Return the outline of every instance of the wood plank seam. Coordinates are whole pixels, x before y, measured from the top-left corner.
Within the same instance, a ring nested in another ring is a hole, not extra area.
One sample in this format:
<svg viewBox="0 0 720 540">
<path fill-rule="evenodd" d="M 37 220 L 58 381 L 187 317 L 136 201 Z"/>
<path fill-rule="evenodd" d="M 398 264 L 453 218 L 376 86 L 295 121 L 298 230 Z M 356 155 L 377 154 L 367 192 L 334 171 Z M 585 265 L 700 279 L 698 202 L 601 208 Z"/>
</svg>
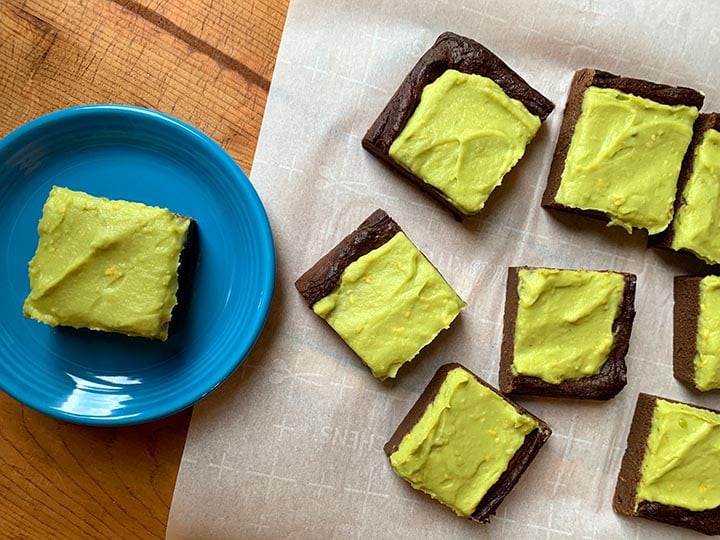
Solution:
<svg viewBox="0 0 720 540">
<path fill-rule="evenodd" d="M 154 10 L 141 4 L 135 0 L 109 0 L 121 7 L 172 35 L 193 49 L 209 57 L 222 67 L 236 72 L 249 82 L 267 92 L 270 86 L 270 81 L 238 60 L 184 29 Z"/>
</svg>

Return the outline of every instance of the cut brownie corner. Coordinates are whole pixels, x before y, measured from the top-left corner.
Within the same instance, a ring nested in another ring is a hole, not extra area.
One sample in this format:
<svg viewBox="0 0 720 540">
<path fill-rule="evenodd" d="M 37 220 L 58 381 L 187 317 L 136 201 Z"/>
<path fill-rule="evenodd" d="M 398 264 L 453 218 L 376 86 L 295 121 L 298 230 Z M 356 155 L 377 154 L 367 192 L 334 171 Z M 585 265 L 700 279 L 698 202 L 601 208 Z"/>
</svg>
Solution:
<svg viewBox="0 0 720 540">
<path fill-rule="evenodd" d="M 345 237 L 333 248 L 295 281 L 295 287 L 311 309 L 317 301 L 326 296 L 336 287 L 345 268 L 351 263 L 363 255 L 385 243 L 401 230 L 398 224 L 382 209 L 377 209 L 368 217 L 352 232 Z"/>
</svg>

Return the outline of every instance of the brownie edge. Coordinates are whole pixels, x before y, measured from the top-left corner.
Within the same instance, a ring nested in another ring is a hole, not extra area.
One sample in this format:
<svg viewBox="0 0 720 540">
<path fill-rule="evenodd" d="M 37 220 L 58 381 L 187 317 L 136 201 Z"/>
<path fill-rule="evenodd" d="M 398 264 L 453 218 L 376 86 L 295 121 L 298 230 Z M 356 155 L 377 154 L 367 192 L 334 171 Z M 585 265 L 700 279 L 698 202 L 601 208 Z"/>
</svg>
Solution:
<svg viewBox="0 0 720 540">
<path fill-rule="evenodd" d="M 710 535 L 720 534 L 720 507 L 701 511 L 695 511 L 655 502 L 642 501 L 635 507 L 637 487 L 641 477 L 641 470 L 646 448 L 646 443 L 650 433 L 655 406 L 658 399 L 673 403 L 684 403 L 679 401 L 641 393 L 638 397 L 627 440 L 627 446 L 621 465 L 612 504 L 614 510 L 620 514 L 633 517 L 640 517 L 694 530 Z M 691 404 L 687 405 L 720 414 L 720 412 Z"/>
<path fill-rule="evenodd" d="M 618 513 L 629 516 L 636 516 L 635 503 L 638 484 L 640 480 L 641 468 L 644 457 L 646 442 L 650 432 L 656 397 L 641 392 L 637 399 L 636 405 L 627 440 L 626 450 L 621 465 L 613 500 L 613 509 Z"/>
<path fill-rule="evenodd" d="M 684 204 L 683 193 L 692 174 L 694 169 L 694 163 L 695 151 L 702 141 L 705 134 L 709 129 L 713 129 L 720 130 L 720 114 L 716 113 L 700 113 L 693 126 L 693 136 L 682 162 L 673 209 L 673 216 L 676 216 L 679 209 Z M 648 246 L 653 248 L 664 249 L 673 251 L 672 244 L 674 237 L 674 226 L 675 222 L 673 217 L 673 220 L 664 232 L 648 236 Z"/>
<path fill-rule="evenodd" d="M 382 209 L 377 209 L 355 230 L 345 237 L 342 241 L 319 260 L 295 282 L 295 287 L 311 308 L 316 302 L 330 294 L 337 286 L 343 272 L 350 264 L 369 252 L 382 246 L 394 237 L 401 229 L 397 223 Z"/>
<path fill-rule="evenodd" d="M 548 208 L 566 209 L 573 212 L 573 208 L 567 208 L 555 202 L 555 197 L 559 189 L 567 155 L 577 122 L 582 112 L 582 105 L 585 91 L 592 85 L 596 70 L 588 69 L 582 69 L 575 72 L 570 86 L 567 100 L 548 176 L 547 185 L 542 198 L 541 205 Z M 599 214 L 595 217 L 603 218 L 605 214 Z"/>
<path fill-rule="evenodd" d="M 695 371 L 694 360 L 697 349 L 697 340 L 698 320 L 700 308 L 700 284 L 703 278 L 702 276 L 675 276 L 673 294 L 674 298 L 673 313 L 673 375 L 677 379 L 695 390 Z"/>
<path fill-rule="evenodd" d="M 177 302 L 171 313 L 168 329 L 168 337 L 172 337 L 177 333 L 181 333 L 183 326 L 186 322 L 190 312 L 190 305 L 192 300 L 200 249 L 199 230 L 196 220 L 177 214 L 178 217 L 189 220 L 189 226 L 183 246 L 180 253 L 177 273 L 178 281 L 178 289 L 176 295 Z"/>
<path fill-rule="evenodd" d="M 552 431 L 548 424 L 525 409 L 513 402 L 479 377 L 459 363 L 449 363 L 440 367 L 386 444 L 384 446 L 384 451 L 389 458 L 398 448 L 402 440 L 418 422 L 429 405 L 433 402 L 449 372 L 457 368 L 463 369 L 472 375 L 479 383 L 501 397 L 521 414 L 529 416 L 537 422 L 538 427 L 526 435 L 523 445 L 518 449 L 510 461 L 507 468 L 481 500 L 469 519 L 482 523 L 488 523 L 490 517 L 519 480 L 522 475 L 550 436 Z"/>
<path fill-rule="evenodd" d="M 636 284 L 636 275 L 619 272 L 624 278 L 624 288 L 618 311 L 612 326 L 614 341 L 608 356 L 599 373 L 576 380 L 570 380 L 555 384 L 549 383 L 537 377 L 514 374 L 512 368 L 514 357 L 515 325 L 519 299 L 517 290 L 519 271 L 531 267 L 510 267 L 508 271 L 499 374 L 499 388 L 504 394 L 515 395 L 533 395 L 551 397 L 562 397 L 593 400 L 609 400 L 624 388 L 627 382 L 625 357 L 627 353 L 635 314 L 634 303 Z"/>
<path fill-rule="evenodd" d="M 378 117 L 368 130 L 362 140 L 362 146 L 388 167 L 414 184 L 447 209 L 459 220 L 468 216 L 446 199 L 440 191 L 394 161 L 389 155 L 389 148 L 401 132 L 419 104 L 423 89 L 450 68 L 464 73 L 480 75 L 489 78 L 499 85 L 509 97 L 519 100 L 532 113 L 544 121 L 554 108 L 554 104 L 532 87 L 519 75 L 487 48 L 472 39 L 449 32 L 445 32 L 439 36 L 434 44 L 425 53 L 405 78 Z"/>
</svg>

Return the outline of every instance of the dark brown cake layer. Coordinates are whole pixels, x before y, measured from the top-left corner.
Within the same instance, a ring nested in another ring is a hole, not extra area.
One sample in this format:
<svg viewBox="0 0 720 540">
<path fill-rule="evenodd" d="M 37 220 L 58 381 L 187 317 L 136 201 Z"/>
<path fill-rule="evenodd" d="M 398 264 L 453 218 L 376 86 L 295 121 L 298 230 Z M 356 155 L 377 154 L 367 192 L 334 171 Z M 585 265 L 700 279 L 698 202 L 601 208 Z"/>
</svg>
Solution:
<svg viewBox="0 0 720 540">
<path fill-rule="evenodd" d="M 182 333 L 182 329 L 187 319 L 190 308 L 199 252 L 199 232 L 197 224 L 195 220 L 181 215 L 175 214 L 179 217 L 190 221 L 190 223 L 179 259 L 177 302 L 171 313 L 171 318 L 169 322 L 168 335 L 170 337 L 177 333 Z"/>
<path fill-rule="evenodd" d="M 567 155 L 577 122 L 581 114 L 585 91 L 590 87 L 611 88 L 668 105 L 686 105 L 701 108 L 704 100 L 703 94 L 690 88 L 665 85 L 638 79 L 622 77 L 603 71 L 587 68 L 576 71 L 571 84 L 546 187 L 542 200 L 542 207 L 558 209 L 606 221 L 610 220 L 604 212 L 592 210 L 583 210 L 562 205 L 555 200 L 565 166 Z"/>
<path fill-rule="evenodd" d="M 641 517 L 695 530 L 710 535 L 720 534 L 720 507 L 702 511 L 695 511 L 654 502 L 641 501 L 635 509 L 638 484 L 641 478 L 641 469 L 647 446 L 647 440 L 650 433 L 656 402 L 659 398 L 674 403 L 684 403 L 678 401 L 640 393 L 637 402 L 627 441 L 627 447 L 624 454 L 613 500 L 613 510 L 624 515 Z M 718 411 L 686 403 L 690 406 L 720 414 Z"/>
<path fill-rule="evenodd" d="M 703 276 L 675 276 L 674 281 L 673 332 L 673 374 L 675 378 L 695 389 L 695 374 L 694 359 L 697 349 L 697 340 L 698 320 L 700 309 L 700 286 Z"/>
<path fill-rule="evenodd" d="M 362 256 L 383 245 L 401 231 L 399 225 L 382 210 L 378 209 L 365 220 L 358 228 L 343 239 L 340 243 L 324 256 L 295 282 L 295 286 L 310 307 L 333 291 L 337 286 L 341 276 L 347 266 Z"/>
<path fill-rule="evenodd" d="M 539 427 L 527 435 L 523 444 L 517 451 L 498 480 L 488 491 L 478 505 L 470 518 L 474 521 L 481 522 L 488 522 L 490 517 L 514 486 L 550 436 L 552 432 L 550 428 L 545 422 L 511 401 L 479 377 L 460 364 L 456 363 L 450 363 L 440 367 L 416 402 L 407 414 L 384 447 L 385 454 L 389 457 L 397 450 L 402 440 L 413 428 L 417 424 L 428 407 L 436 397 L 449 372 L 457 368 L 461 368 L 473 375 L 478 382 L 502 398 L 511 405 L 521 414 L 531 417 L 537 422 Z"/>
<path fill-rule="evenodd" d="M 510 267 L 508 272 L 499 375 L 499 388 L 505 394 L 520 394 L 585 399 L 606 400 L 615 396 L 626 384 L 626 367 L 625 358 L 628 348 L 635 313 L 634 306 L 636 276 L 628 273 L 619 273 L 624 276 L 625 286 L 617 314 L 613 323 L 614 343 L 607 359 L 598 374 L 575 380 L 564 381 L 558 384 L 549 383 L 537 377 L 513 374 L 512 367 L 514 356 L 515 328 L 519 300 L 518 293 L 518 272 L 523 269 L 534 269 L 527 267 Z"/>
<path fill-rule="evenodd" d="M 650 432 L 653 414 L 655 406 L 656 396 L 640 393 L 637 399 L 635 410 L 628 435 L 626 448 L 619 473 L 613 500 L 613 509 L 620 514 L 631 516 L 636 516 L 635 506 L 637 487 L 641 477 L 641 469 L 646 449 L 646 442 Z"/>
<path fill-rule="evenodd" d="M 673 211 L 673 215 L 676 216 L 679 208 L 685 204 L 683 197 L 683 193 L 692 174 L 694 169 L 694 158 L 695 150 L 701 142 L 706 132 L 710 129 L 715 129 L 720 131 L 720 114 L 716 113 L 700 113 L 693 126 L 693 137 L 684 157 L 681 168 Z M 674 236 L 674 220 L 667 229 L 660 234 L 650 236 L 648 240 L 649 246 L 662 249 L 672 250 L 672 244 Z"/>
<path fill-rule="evenodd" d="M 389 155 L 389 149 L 417 107 L 424 87 L 433 82 L 448 69 L 454 69 L 463 73 L 480 75 L 489 78 L 498 84 L 508 96 L 521 101 L 530 112 L 544 120 L 554 108 L 554 104 L 534 89 L 522 78 L 493 53 L 482 45 L 471 39 L 449 32 L 440 35 L 433 46 L 424 54 L 402 83 L 379 116 L 369 129 L 362 140 L 363 147 L 376 156 L 389 167 L 414 183 L 453 213 L 459 220 L 466 216 L 444 197 L 441 192 L 395 162 Z"/>
</svg>

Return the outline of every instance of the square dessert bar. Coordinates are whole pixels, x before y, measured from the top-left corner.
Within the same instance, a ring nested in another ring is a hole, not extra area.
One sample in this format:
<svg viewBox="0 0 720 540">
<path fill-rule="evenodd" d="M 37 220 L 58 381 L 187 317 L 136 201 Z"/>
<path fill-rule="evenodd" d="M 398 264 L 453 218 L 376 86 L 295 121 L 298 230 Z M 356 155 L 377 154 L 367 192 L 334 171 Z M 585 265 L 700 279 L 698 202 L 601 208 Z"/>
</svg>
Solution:
<svg viewBox="0 0 720 540">
<path fill-rule="evenodd" d="M 533 139 L 542 122 L 554 108 L 553 104 L 533 88 L 488 49 L 471 39 L 447 32 L 440 35 L 434 45 L 425 53 L 407 76 L 362 140 L 363 146 L 392 169 L 411 181 L 447 208 L 459 219 L 480 212 L 491 193 L 523 155 L 527 144 Z"/>
<path fill-rule="evenodd" d="M 30 292 L 23 305 L 24 316 L 53 326 L 70 326 L 163 340 L 167 339 L 173 310 L 178 302 L 179 266 L 191 267 L 185 256 L 195 248 L 186 249 L 194 235 L 194 221 L 165 209 L 137 203 L 94 197 L 85 193 L 54 186 L 44 206 L 38 229 L 39 239 L 35 254 L 29 264 Z"/>
<path fill-rule="evenodd" d="M 720 412 L 676 401 L 642 393 L 638 397 L 613 500 L 613 509 L 623 515 L 647 518 L 698 531 L 710 535 L 720 534 L 720 427 Z"/>
<path fill-rule="evenodd" d="M 602 400 L 614 397 L 626 385 L 626 369 L 625 360 L 635 313 L 634 304 L 636 277 L 631 274 L 606 271 L 564 270 L 545 268 L 514 267 L 508 269 L 503 335 L 499 373 L 499 387 L 504 394 L 520 394 Z"/>
<path fill-rule="evenodd" d="M 543 207 L 559 209 L 602 219 L 624 228 L 629 232 L 634 228 L 645 228 L 652 235 L 665 230 L 672 218 L 677 184 L 683 158 L 692 137 L 693 124 L 704 101 L 704 94 L 689 88 L 675 87 L 619 76 L 593 69 L 583 69 L 576 72 L 572 82 L 542 203 Z"/>
<path fill-rule="evenodd" d="M 552 431 L 547 424 L 507 398 L 460 364 L 452 363 L 440 368 L 385 446 L 384 449 L 396 474 L 410 483 L 414 488 L 422 491 L 449 507 L 457 514 L 478 522 L 486 522 L 515 485 L 550 436 Z"/>
<path fill-rule="evenodd" d="M 381 210 L 377 210 L 295 282 L 295 286 L 312 310 L 327 322 L 379 379 L 394 378 L 402 365 L 411 360 L 444 329 L 448 328 L 465 305 L 441 275 L 407 237 L 396 222 Z"/>
<path fill-rule="evenodd" d="M 700 114 L 694 125 L 693 137 L 682 164 L 674 208 L 674 217 L 670 227 L 659 235 L 650 237 L 650 246 L 655 247 L 690 252 L 706 262 L 713 264 L 720 264 L 720 113 Z"/>
<path fill-rule="evenodd" d="M 673 341 L 673 370 L 675 378 L 695 389 L 705 391 L 720 389 L 720 276 L 676 276 L 674 280 Z"/>
</svg>

